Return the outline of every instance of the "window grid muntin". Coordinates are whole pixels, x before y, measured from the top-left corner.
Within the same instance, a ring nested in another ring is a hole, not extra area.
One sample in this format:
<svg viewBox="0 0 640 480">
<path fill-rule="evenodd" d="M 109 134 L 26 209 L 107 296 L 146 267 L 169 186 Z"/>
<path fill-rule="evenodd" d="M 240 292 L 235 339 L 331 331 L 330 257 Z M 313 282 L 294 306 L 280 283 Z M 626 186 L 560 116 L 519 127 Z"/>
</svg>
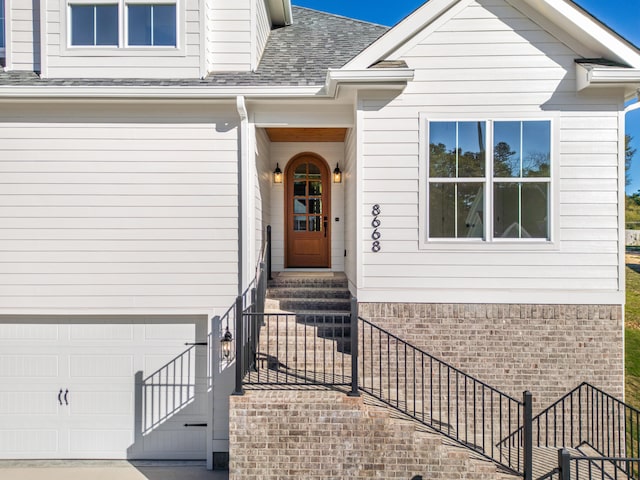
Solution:
<svg viewBox="0 0 640 480">
<path fill-rule="evenodd" d="M 494 236 L 494 210 L 495 206 L 494 191 L 494 185 L 498 183 L 547 183 L 546 227 L 547 233 L 546 238 L 536 237 L 530 237 L 523 239 L 528 242 L 547 243 L 551 242 L 553 233 L 552 204 L 552 199 L 554 195 L 552 186 L 554 147 L 554 140 L 553 121 L 548 118 L 490 119 L 482 120 L 474 119 L 456 120 L 438 119 L 430 120 L 425 116 L 425 127 L 427 139 L 426 146 L 426 176 L 427 180 L 426 205 L 426 238 L 428 242 L 462 242 L 466 243 L 482 241 L 494 243 L 507 242 L 521 239 L 522 227 L 521 215 L 522 209 L 521 192 L 523 188 L 519 187 L 519 238 L 503 238 Z M 432 123 L 439 122 L 480 122 L 481 120 L 486 123 L 485 138 L 486 145 L 485 154 L 485 176 L 481 178 L 471 177 L 459 178 L 455 177 L 431 177 L 430 172 L 430 128 Z M 435 183 L 457 183 L 459 182 L 470 182 L 485 183 L 484 196 L 484 205 L 485 219 L 483 227 L 484 233 L 482 238 L 474 237 L 470 238 L 432 237 L 430 230 L 430 184 Z M 494 127 L 496 122 L 520 122 L 520 177 L 494 177 Z M 545 177 L 523 177 L 523 148 L 524 136 L 523 131 L 525 122 L 543 122 L 549 125 L 549 175 Z"/>
</svg>

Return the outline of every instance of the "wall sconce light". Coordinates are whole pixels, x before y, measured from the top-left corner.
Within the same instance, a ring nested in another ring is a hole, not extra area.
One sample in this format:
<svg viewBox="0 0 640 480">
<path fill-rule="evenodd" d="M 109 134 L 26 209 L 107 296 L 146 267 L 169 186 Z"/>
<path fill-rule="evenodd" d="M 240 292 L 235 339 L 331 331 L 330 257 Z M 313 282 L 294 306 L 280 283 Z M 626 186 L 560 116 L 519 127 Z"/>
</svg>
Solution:
<svg viewBox="0 0 640 480">
<path fill-rule="evenodd" d="M 339 168 L 338 164 L 336 164 L 336 167 L 333 172 L 333 179 L 334 183 L 341 183 L 342 181 L 342 173 L 340 169 Z"/>
<path fill-rule="evenodd" d="M 282 175 L 282 171 L 279 167 L 279 164 L 277 163 L 276 167 L 273 173 L 273 183 L 277 184 L 281 184 L 283 180 Z"/>
<path fill-rule="evenodd" d="M 227 326 L 224 334 L 220 341 L 222 349 L 223 354 L 225 358 L 229 358 L 231 350 L 231 346 L 233 339 L 233 337 Z"/>
</svg>

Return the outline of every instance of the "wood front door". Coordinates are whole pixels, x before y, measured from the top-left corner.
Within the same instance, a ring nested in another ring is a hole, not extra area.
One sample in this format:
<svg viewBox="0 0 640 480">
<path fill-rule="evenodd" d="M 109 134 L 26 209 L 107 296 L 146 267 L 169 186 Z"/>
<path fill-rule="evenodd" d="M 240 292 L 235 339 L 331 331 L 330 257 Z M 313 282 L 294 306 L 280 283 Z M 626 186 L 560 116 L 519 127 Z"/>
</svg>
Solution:
<svg viewBox="0 0 640 480">
<path fill-rule="evenodd" d="M 319 268 L 330 268 L 330 241 L 331 237 L 330 226 L 330 176 L 326 162 L 320 158 L 311 154 L 303 154 L 290 161 L 285 173 L 286 186 L 285 198 L 286 240 L 286 267 Z"/>
</svg>

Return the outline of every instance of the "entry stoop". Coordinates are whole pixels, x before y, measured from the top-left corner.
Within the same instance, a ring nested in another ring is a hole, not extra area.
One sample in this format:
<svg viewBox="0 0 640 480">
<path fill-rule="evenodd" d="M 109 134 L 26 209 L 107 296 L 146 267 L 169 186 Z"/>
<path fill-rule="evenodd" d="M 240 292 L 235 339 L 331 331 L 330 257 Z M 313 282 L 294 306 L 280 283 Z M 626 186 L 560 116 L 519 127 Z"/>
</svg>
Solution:
<svg viewBox="0 0 640 480">
<path fill-rule="evenodd" d="M 314 334 L 321 338 L 335 341 L 338 352 L 350 353 L 350 294 L 346 275 L 341 272 L 273 272 L 273 280 L 269 280 L 265 309 L 265 313 L 296 313 L 296 322 L 315 327 Z"/>
</svg>

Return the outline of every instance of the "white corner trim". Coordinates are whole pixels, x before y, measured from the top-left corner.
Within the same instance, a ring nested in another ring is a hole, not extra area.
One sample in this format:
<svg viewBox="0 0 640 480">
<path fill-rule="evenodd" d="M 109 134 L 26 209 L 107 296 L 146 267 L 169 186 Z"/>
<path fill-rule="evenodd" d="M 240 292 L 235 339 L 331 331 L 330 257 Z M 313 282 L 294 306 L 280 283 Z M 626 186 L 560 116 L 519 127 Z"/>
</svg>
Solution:
<svg viewBox="0 0 640 480">
<path fill-rule="evenodd" d="M 440 16 L 461 0 L 430 0 L 399 23 L 344 66 L 345 69 L 364 69 L 383 58 L 397 48 L 404 42 L 418 33 L 427 25 Z"/>
<path fill-rule="evenodd" d="M 332 97 L 336 94 L 339 84 L 374 84 L 376 89 L 388 89 L 401 90 L 405 88 L 407 83 L 413 79 L 414 75 L 414 70 L 406 68 L 374 69 L 360 69 L 354 70 L 332 69 L 330 68 L 327 73 L 325 85 L 327 95 Z"/>
</svg>

